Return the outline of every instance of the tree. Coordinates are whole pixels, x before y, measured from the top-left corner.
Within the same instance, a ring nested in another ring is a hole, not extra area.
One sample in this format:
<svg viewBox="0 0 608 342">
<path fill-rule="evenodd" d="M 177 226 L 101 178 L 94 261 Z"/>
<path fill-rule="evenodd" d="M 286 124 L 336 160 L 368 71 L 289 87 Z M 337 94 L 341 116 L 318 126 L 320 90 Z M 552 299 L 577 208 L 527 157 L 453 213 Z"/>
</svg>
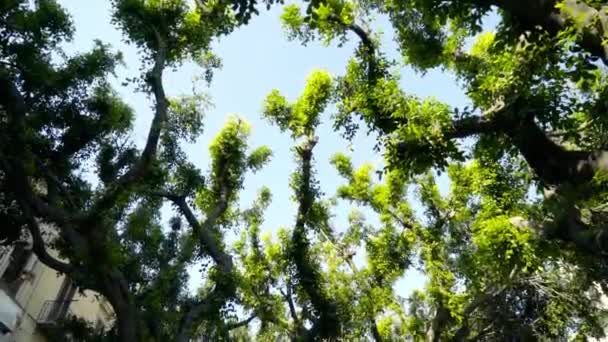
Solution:
<svg viewBox="0 0 608 342">
<path fill-rule="evenodd" d="M 319 37 L 327 42 L 346 39 L 349 33 L 357 37 L 360 44 L 345 73 L 338 81 L 336 127 L 343 130 L 346 137 L 352 137 L 361 123 L 380 134 L 380 147 L 384 152 L 388 173 L 397 172 L 409 180 L 433 168 L 440 171 L 452 170 L 462 161 L 476 162 L 475 174 L 482 179 L 502 168 L 520 175 L 509 183 L 525 181 L 513 208 L 505 208 L 499 199 L 511 196 L 509 186 L 492 189 L 494 180 L 485 180 L 484 187 L 491 188 L 487 203 L 497 202 L 489 212 L 479 211 L 479 200 L 462 202 L 438 222 L 439 226 L 452 225 L 454 211 L 465 208 L 474 214 L 475 222 L 467 225 L 468 235 L 472 240 L 472 249 L 479 252 L 492 236 L 491 227 L 503 234 L 514 225 L 525 228 L 523 237 L 511 231 L 507 240 L 515 246 L 521 238 L 539 244 L 529 248 L 545 269 L 569 269 L 560 261 L 559 267 L 546 264 L 555 255 L 545 250 L 544 244 L 557 243 L 563 250 L 557 255 L 583 270 L 590 282 L 575 285 L 585 289 L 604 283 L 603 277 L 588 268 L 603 269 L 603 233 L 606 223 L 603 208 L 605 200 L 605 127 L 603 113 L 605 74 L 600 64 L 603 59 L 603 26 L 602 5 L 577 2 L 510 2 L 458 1 L 354 2 L 312 2 L 304 13 L 295 5 L 287 6 L 282 18 L 291 38 L 305 42 Z M 435 99 L 421 99 L 400 90 L 398 77 L 390 70 L 398 64 L 386 57 L 377 39 L 367 25 L 370 11 L 386 15 L 391 21 L 404 62 L 422 72 L 438 66 L 457 74 L 473 103 L 473 108 L 453 108 Z M 446 325 L 446 291 L 454 291 L 455 277 L 444 274 L 435 282 L 435 273 L 449 271 L 447 256 L 454 258 L 465 251 L 466 242 L 457 243 L 458 252 L 427 249 L 441 241 L 442 234 L 455 234 L 450 231 L 435 235 L 429 227 L 417 234 L 423 245 L 422 254 L 435 296 L 437 327 Z M 507 294 L 505 285 L 514 285 L 511 278 L 503 278 L 493 287 L 487 288 L 474 296 L 481 303 L 497 303 L 490 300 Z M 481 33 L 481 24 L 494 10 L 499 10 L 501 21 L 494 33 Z M 455 140 L 471 137 L 478 138 L 471 149 L 460 148 Z M 523 196 L 536 188 L 544 199 L 535 204 Z M 500 254 L 492 242 L 487 257 L 498 258 Z M 469 328 L 465 326 L 453 338 L 470 336 Z M 540 285 L 536 283 L 514 290 L 520 294 Z M 464 43 L 469 37 L 477 40 L 467 53 Z M 467 315 L 478 309 L 480 303 L 463 310 Z M 519 300 L 537 300 L 538 294 L 530 294 Z M 475 265 L 476 278 L 487 272 Z M 440 216 L 441 206 L 426 216 Z M 475 239 L 475 225 L 484 232 Z M 473 290 L 473 284 L 465 282 L 465 288 Z M 533 327 L 536 338 L 543 335 Z M 432 339 L 440 338 L 435 330 Z"/>
<path fill-rule="evenodd" d="M 273 194 L 264 186 L 251 206 L 242 210 L 238 198 L 248 172 L 259 172 L 272 156 L 270 147 L 249 148 L 247 121 L 231 116 L 210 146 L 210 168 L 206 174 L 194 166 L 181 148 L 182 141 L 193 141 L 202 131 L 207 99 L 202 93 L 169 98 L 163 89 L 163 71 L 193 60 L 206 69 L 207 82 L 219 61 L 210 48 L 211 41 L 250 21 L 260 5 L 253 1 L 112 0 L 113 21 L 141 56 L 141 76 L 130 81 L 149 97 L 153 116 L 145 145 L 140 149 L 129 138 L 135 113 L 110 85 L 109 79 L 121 58 L 109 46 L 97 41 L 90 52 L 73 56 L 62 54 L 61 46 L 75 31 L 69 16 L 55 0 L 9 0 L 0 5 L 0 199 L 1 243 L 11 245 L 29 234 L 37 257 L 46 265 L 69 276 L 82 289 L 92 289 L 108 299 L 116 314 L 116 326 L 109 332 L 94 332 L 82 321 L 67 322 L 60 331 L 84 340 L 160 341 L 219 340 L 321 340 L 346 339 L 456 341 L 505 339 L 510 341 L 597 337 L 604 335 L 598 297 L 606 290 L 607 165 L 605 103 L 605 5 L 589 1 L 438 1 L 434 0 L 310 1 L 304 11 L 296 5 L 285 6 L 282 19 L 291 39 L 345 42 L 352 35 L 360 42 L 343 75 L 335 77 L 322 70 L 312 72 L 300 97 L 292 103 L 276 89 L 263 102 L 263 117 L 293 138 L 296 164 L 290 183 L 297 209 L 293 223 L 273 237 L 263 231 L 264 216 Z M 331 197 L 323 194 L 316 176 L 314 154 L 321 117 L 332 103 L 338 111 L 332 117 L 336 131 L 351 139 L 362 124 L 379 136 L 376 150 L 384 155 L 384 169 L 376 170 L 370 163 L 357 167 L 341 150 L 330 160 L 344 181 Z M 402 90 L 394 70 L 400 65 L 385 54 L 371 23 L 372 13 L 389 17 L 404 62 L 421 73 L 438 67 L 457 76 L 473 104 L 472 108 L 455 108 L 434 98 L 423 99 Z M 414 267 L 428 276 L 427 286 L 402 299 L 395 293 L 395 283 Z M 186 291 L 187 268 L 199 265 L 206 281 L 196 295 Z M 337 202 L 353 205 L 346 227 L 332 219 Z M 447 172 L 451 189 L 441 194 L 434 172 Z M 164 202 L 172 204 L 175 216 L 163 227 L 160 210 Z M 494 32 L 482 32 L 481 25 L 491 15 L 501 20 Z M 82 175 L 94 165 L 96 183 Z M 240 235 L 232 244 L 226 237 L 233 227 Z M 411 208 L 422 205 L 422 215 Z M 458 144 L 467 137 L 472 144 Z"/>
<path fill-rule="evenodd" d="M 120 61 L 120 54 L 112 52 L 109 46 L 97 41 L 90 52 L 72 57 L 61 53 L 61 43 L 72 38 L 74 29 L 69 16 L 56 1 L 42 0 L 33 3 L 26 1 L 10 1 L 2 3 L 0 88 L 3 95 L 1 102 L 1 126 L 3 202 L 12 221 L 6 221 L 12 228 L 25 226 L 34 241 L 34 252 L 43 263 L 73 279 L 80 288 L 93 290 L 108 298 L 117 316 L 117 330 L 121 340 L 133 341 L 146 335 L 139 330 L 141 320 L 136 301 L 141 299 L 149 307 L 154 305 L 143 293 L 135 294 L 138 276 L 148 276 L 161 283 L 172 272 L 183 273 L 178 264 L 157 270 L 138 269 L 130 274 L 134 257 L 140 263 L 150 257 L 144 249 L 163 244 L 175 244 L 175 235 L 159 240 L 159 229 L 154 220 L 159 202 L 145 202 L 166 182 L 189 195 L 202 179 L 179 151 L 178 140 L 198 135 L 202 127 L 203 104 L 199 96 L 168 99 L 163 87 L 163 71 L 190 59 L 205 61 L 212 39 L 233 29 L 239 23 L 230 18 L 228 4 L 218 3 L 192 9 L 186 1 L 113 1 L 113 20 L 123 31 L 126 39 L 141 51 L 142 75 L 133 81 L 151 98 L 153 118 L 145 145 L 140 152 L 128 138 L 134 113 L 109 85 L 108 77 Z M 80 172 L 89 160 L 95 160 L 99 185 L 93 186 Z M 159 268 L 167 265 L 167 259 L 181 259 L 179 255 L 154 256 Z M 183 330 L 189 331 L 191 319 L 198 319 L 198 312 L 184 316 Z M 60 252 L 61 260 L 54 258 L 47 250 L 49 245 Z M 44 237 L 41 222 L 52 230 L 51 238 Z M 11 232 L 2 238 L 14 240 L 19 234 Z M 166 290 L 170 292 L 170 285 L 158 284 Z"/>
</svg>

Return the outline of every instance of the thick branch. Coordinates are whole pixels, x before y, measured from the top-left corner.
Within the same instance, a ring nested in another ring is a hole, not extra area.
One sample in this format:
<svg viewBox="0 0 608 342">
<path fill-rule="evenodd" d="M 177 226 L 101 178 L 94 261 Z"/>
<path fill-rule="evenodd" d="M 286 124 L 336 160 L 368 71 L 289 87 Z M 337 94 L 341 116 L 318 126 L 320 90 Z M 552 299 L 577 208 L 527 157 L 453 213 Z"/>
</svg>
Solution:
<svg viewBox="0 0 608 342">
<path fill-rule="evenodd" d="M 186 197 L 170 194 L 161 194 L 175 204 L 186 218 L 202 245 L 217 265 L 220 270 L 226 275 L 231 274 L 233 269 L 233 262 L 231 256 L 223 251 L 216 240 L 214 236 L 212 228 L 217 224 L 217 221 L 221 216 L 227 210 L 230 192 L 225 183 L 220 180 L 221 187 L 219 199 L 213 211 L 205 220 L 202 224 L 198 220 L 186 202 Z M 215 289 L 202 300 L 191 308 L 182 319 L 177 339 L 178 342 L 185 342 L 189 340 L 189 334 L 195 321 L 204 314 L 216 307 L 219 308 L 226 298 L 233 294 L 235 290 L 232 284 L 217 284 Z M 220 291 L 218 287 L 223 287 Z"/>
<path fill-rule="evenodd" d="M 153 69 L 149 72 L 147 80 L 152 90 L 156 102 L 155 107 L 155 113 L 148 134 L 146 144 L 138 160 L 133 167 L 117 180 L 109 186 L 107 190 L 91 208 L 89 211 L 88 219 L 95 220 L 102 216 L 107 209 L 111 208 L 119 197 L 130 190 L 132 186 L 143 178 L 151 166 L 156 157 L 159 142 L 162 130 L 168 117 L 168 101 L 166 97 L 162 81 L 165 64 L 167 49 L 162 38 L 158 34 L 159 47 L 155 57 L 155 63 Z"/>
<path fill-rule="evenodd" d="M 123 273 L 116 269 L 106 272 L 97 278 L 97 283 L 94 289 L 104 295 L 110 303 L 116 314 L 116 324 L 118 328 L 119 339 L 124 342 L 133 341 L 138 341 L 138 336 L 140 332 L 138 328 L 138 312 L 128 287 L 127 280 Z"/>
<path fill-rule="evenodd" d="M 38 223 L 29 211 L 28 206 L 21 206 L 25 218 L 27 222 L 27 225 L 33 241 L 33 250 L 39 260 L 47 266 L 59 272 L 70 275 L 74 269 L 74 267 L 67 263 L 60 261 L 49 254 L 45 246 L 45 242 L 42 236 Z"/>
<path fill-rule="evenodd" d="M 508 136 L 536 174 L 544 183 L 555 185 L 567 183 L 574 184 L 581 184 L 590 181 L 597 172 L 608 172 L 608 151 L 603 150 L 593 151 L 576 151 L 568 150 L 557 144 L 535 123 L 531 116 L 523 117 L 507 108 L 488 116 L 473 116 L 453 121 L 452 125 L 445 133 L 445 137 L 449 139 L 462 138 L 482 134 L 504 134 Z M 396 147 L 401 150 L 408 148 L 407 144 L 403 143 Z"/>
<path fill-rule="evenodd" d="M 10 76 L 8 71 L 0 68 L 0 94 L 4 94 L 0 98 L 0 102 L 7 113 L 9 130 L 13 140 L 11 145 L 6 147 L 12 149 L 7 158 L 2 161 L 3 167 L 6 171 L 12 191 L 17 199 L 26 220 L 34 241 L 34 250 L 42 262 L 60 272 L 67 273 L 72 270 L 69 265 L 54 259 L 47 253 L 35 216 L 42 217 L 58 224 L 61 231 L 67 239 L 76 242 L 80 239 L 69 226 L 69 217 L 61 208 L 49 206 L 37 197 L 28 179 L 27 169 L 24 164 L 26 160 L 26 143 L 24 135 L 26 131 L 25 120 L 27 109 L 24 99 Z"/>
<path fill-rule="evenodd" d="M 281 292 L 281 293 L 287 301 L 290 313 L 290 315 L 296 326 L 300 327 L 299 320 L 292 296 L 292 288 L 291 279 L 286 285 L 286 293 Z"/>
<path fill-rule="evenodd" d="M 554 204 L 557 211 L 554 218 L 545 222 L 539 223 L 532 223 L 533 226 L 549 239 L 557 239 L 574 244 L 579 253 L 594 257 L 604 255 L 608 255 L 608 234 L 606 234 L 606 223 L 597 222 L 596 224 L 590 224 L 583 221 L 580 209 L 576 207 L 569 196 L 564 196 L 558 195 L 557 203 Z M 603 215 L 600 213 L 592 213 L 591 216 L 592 223 L 594 219 L 594 215 Z"/>
<path fill-rule="evenodd" d="M 608 47 L 603 44 L 604 38 L 608 30 L 608 17 L 607 12 L 608 6 L 601 6 L 598 10 L 582 1 L 576 0 L 566 0 L 561 10 L 555 7 L 558 1 L 554 0 L 475 0 L 479 5 L 494 5 L 502 9 L 511 16 L 520 25 L 522 30 L 529 30 L 534 28 L 540 26 L 553 35 L 566 28 L 573 22 L 583 23 L 584 27 L 578 27 L 584 32 L 578 43 L 591 54 L 603 60 L 606 65 L 608 60 Z"/>
<path fill-rule="evenodd" d="M 228 206 L 228 196 L 227 191 L 222 191 L 222 194 L 214 210 L 205 220 L 202 225 L 186 202 L 186 197 L 169 194 L 162 195 L 175 204 L 183 214 L 197 236 L 201 244 L 209 254 L 214 261 L 223 272 L 232 273 L 233 264 L 231 256 L 222 250 L 215 238 L 212 229 L 215 225 L 218 219 L 226 210 Z"/>
<path fill-rule="evenodd" d="M 226 330 L 231 330 L 239 328 L 247 325 L 257 317 L 257 316 L 255 313 L 251 315 L 246 319 L 239 322 L 227 324 L 226 326 Z"/>
<path fill-rule="evenodd" d="M 343 26 L 343 28 L 357 35 L 360 40 L 363 47 L 363 52 L 365 56 L 368 70 L 367 76 L 370 83 L 375 83 L 377 76 L 376 46 L 371 38 L 369 33 L 362 27 L 354 22 L 349 24 L 345 24 L 339 16 L 332 14 L 327 19 L 339 25 Z"/>
</svg>

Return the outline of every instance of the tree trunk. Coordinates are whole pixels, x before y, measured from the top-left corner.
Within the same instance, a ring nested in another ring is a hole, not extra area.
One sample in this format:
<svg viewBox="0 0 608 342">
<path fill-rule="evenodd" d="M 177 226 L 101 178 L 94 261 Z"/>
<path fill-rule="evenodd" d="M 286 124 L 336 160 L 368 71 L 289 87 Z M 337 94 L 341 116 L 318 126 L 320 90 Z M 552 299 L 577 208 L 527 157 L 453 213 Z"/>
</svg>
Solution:
<svg viewBox="0 0 608 342">
<path fill-rule="evenodd" d="M 115 307 L 117 318 L 117 324 L 118 330 L 119 340 L 124 342 L 131 341 L 137 341 L 137 332 L 136 325 L 135 313 L 131 305 L 124 303 L 127 305 L 120 305 Z"/>
<path fill-rule="evenodd" d="M 104 277 L 103 286 L 104 291 L 102 292 L 111 304 L 116 315 L 116 326 L 118 331 L 119 341 L 126 342 L 133 342 L 138 341 L 137 320 L 137 310 L 128 289 L 124 276 L 118 272 L 113 272 L 112 275 Z"/>
</svg>

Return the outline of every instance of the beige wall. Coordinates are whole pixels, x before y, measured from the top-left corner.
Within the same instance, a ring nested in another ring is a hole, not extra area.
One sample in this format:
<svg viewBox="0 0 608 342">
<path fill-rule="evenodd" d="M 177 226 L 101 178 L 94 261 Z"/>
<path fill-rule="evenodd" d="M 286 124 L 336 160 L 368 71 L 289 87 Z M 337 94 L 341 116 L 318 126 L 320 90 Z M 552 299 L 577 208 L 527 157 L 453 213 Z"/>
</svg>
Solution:
<svg viewBox="0 0 608 342">
<path fill-rule="evenodd" d="M 54 270 L 49 268 L 32 256 L 24 269 L 30 273 L 28 280 L 24 281 L 14 298 L 15 300 L 24 311 L 17 329 L 12 336 L 12 340 L 16 342 L 45 342 L 46 340 L 36 328 L 36 322 L 41 311 L 45 303 L 50 300 L 56 300 L 57 296 L 65 277 L 59 274 Z M 113 318 L 113 314 L 110 307 L 103 298 L 99 297 L 101 301 L 96 297 L 94 292 L 90 291 L 84 291 L 84 295 L 77 291 L 69 308 L 72 313 L 77 316 L 85 319 L 94 324 L 102 324 L 105 328 L 110 328 Z"/>
</svg>

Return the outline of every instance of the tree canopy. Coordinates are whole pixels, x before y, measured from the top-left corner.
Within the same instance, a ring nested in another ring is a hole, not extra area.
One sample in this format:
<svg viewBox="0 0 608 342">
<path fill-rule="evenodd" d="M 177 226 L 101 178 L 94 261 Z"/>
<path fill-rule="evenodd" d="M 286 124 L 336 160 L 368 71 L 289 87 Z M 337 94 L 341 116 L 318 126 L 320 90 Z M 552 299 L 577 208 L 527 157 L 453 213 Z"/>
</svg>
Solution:
<svg viewBox="0 0 608 342">
<path fill-rule="evenodd" d="M 69 56 L 61 48 L 74 37 L 76 28 L 60 0 L 4 0 L 0 8 L 0 243 L 9 246 L 31 238 L 34 252 L 42 263 L 71 278 L 80 289 L 91 289 L 107 299 L 117 316 L 111 331 L 98 331 L 79 319 L 67 320 L 56 333 L 84 341 L 191 341 L 195 340 L 278 341 L 364 340 L 383 341 L 503 341 L 585 340 L 604 337 L 607 311 L 600 300 L 608 289 L 608 98 L 608 4 L 590 0 L 317 0 L 297 3 L 215 0 L 111 0 L 112 22 L 140 55 L 139 77 L 126 80 L 147 96 L 152 117 L 144 144 L 138 146 L 132 138 L 135 110 L 109 82 L 123 56 L 111 46 L 98 40 L 90 51 Z M 299 95 L 272 90 L 262 103 L 262 118 L 292 139 L 295 164 L 288 179 L 296 215 L 273 235 L 264 228 L 266 209 L 274 198 L 269 188 L 261 185 L 253 202 L 245 207 L 240 199 L 247 175 L 263 171 L 273 155 L 272 146 L 250 146 L 250 123 L 238 115 L 229 116 L 209 147 L 208 170 L 196 168 L 182 147 L 201 135 L 210 99 L 202 93 L 167 96 L 163 74 L 188 62 L 198 63 L 210 85 L 221 62 L 213 52 L 213 43 L 249 22 L 269 6 L 282 6 L 281 19 L 287 38 L 306 44 L 316 39 L 328 44 L 354 41 L 358 45 L 342 74 L 334 75 L 320 68 L 310 73 Z M 330 161 L 343 180 L 331 194 L 321 192 L 314 149 L 325 138 L 318 129 L 323 120 L 333 123 L 333 133 L 351 139 L 362 129 L 378 138 L 375 146 L 356 146 L 373 150 L 384 160 L 380 167 L 367 163 L 356 165 L 346 151 L 337 151 Z M 408 93 L 400 84 L 400 70 L 406 66 L 422 73 L 438 69 L 455 75 L 473 105 L 465 108 Z M 425 286 L 403 299 L 394 286 L 411 269 L 421 270 L 428 278 Z M 374 17 L 386 18 L 395 32 L 398 60 L 383 47 Z M 191 267 L 199 268 L 205 282 L 195 294 L 186 287 Z M 338 203 L 349 203 L 348 223 L 334 220 Z M 495 30 L 485 32 L 482 25 L 492 16 L 499 19 Z M 174 216 L 165 224 L 160 210 L 169 203 Z M 437 174 L 447 175 L 449 190 L 440 192 Z"/>
</svg>

